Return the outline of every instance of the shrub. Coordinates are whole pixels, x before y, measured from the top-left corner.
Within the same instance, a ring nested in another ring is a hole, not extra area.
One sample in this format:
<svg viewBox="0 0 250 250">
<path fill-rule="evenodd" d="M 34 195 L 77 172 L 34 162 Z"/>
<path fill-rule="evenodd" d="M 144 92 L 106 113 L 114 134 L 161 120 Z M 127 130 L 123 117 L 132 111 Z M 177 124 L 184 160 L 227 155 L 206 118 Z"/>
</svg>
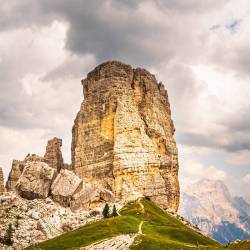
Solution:
<svg viewBox="0 0 250 250">
<path fill-rule="evenodd" d="M 116 211 L 116 207 L 117 206 L 113 205 L 112 215 L 110 216 L 116 217 L 114 216 L 118 216 L 117 209 Z"/>
<path fill-rule="evenodd" d="M 12 237 L 13 232 L 12 225 L 13 224 L 9 224 L 8 229 L 7 229 L 3 239 L 3 244 L 10 246 L 13 244 Z"/>
<path fill-rule="evenodd" d="M 109 205 L 106 203 L 105 205 L 102 213 L 104 218 L 108 218 L 109 216 Z"/>
</svg>

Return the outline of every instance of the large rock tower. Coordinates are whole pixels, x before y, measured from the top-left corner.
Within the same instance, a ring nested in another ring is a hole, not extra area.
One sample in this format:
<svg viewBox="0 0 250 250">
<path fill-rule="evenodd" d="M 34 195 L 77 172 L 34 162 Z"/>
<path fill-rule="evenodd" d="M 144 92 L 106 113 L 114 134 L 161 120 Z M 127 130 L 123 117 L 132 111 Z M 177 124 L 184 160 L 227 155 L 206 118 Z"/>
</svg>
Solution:
<svg viewBox="0 0 250 250">
<path fill-rule="evenodd" d="M 134 69 L 130 66 L 116 61 L 110 61 L 97 66 L 82 82 L 84 93 L 84 100 L 74 122 L 72 142 L 72 169 L 85 182 L 91 182 L 99 187 L 112 191 L 116 200 L 126 200 L 140 195 L 144 195 L 149 197 L 162 207 L 177 210 L 179 203 L 178 160 L 178 154 L 176 145 L 173 135 L 175 130 L 171 117 L 171 113 L 167 93 L 162 83 L 157 82 L 155 76 L 144 69 L 138 68 Z"/>
</svg>

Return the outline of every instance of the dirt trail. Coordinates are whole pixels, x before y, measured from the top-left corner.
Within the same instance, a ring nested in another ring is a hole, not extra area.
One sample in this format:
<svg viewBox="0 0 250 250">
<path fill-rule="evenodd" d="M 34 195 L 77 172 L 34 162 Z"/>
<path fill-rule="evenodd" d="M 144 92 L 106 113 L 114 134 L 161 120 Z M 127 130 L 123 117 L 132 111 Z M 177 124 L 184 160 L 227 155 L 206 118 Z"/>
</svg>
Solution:
<svg viewBox="0 0 250 250">
<path fill-rule="evenodd" d="M 110 238 L 112 239 L 107 239 L 101 240 L 90 245 L 85 247 L 79 248 L 82 250 L 107 250 L 120 250 L 129 249 L 129 247 L 133 242 L 137 235 L 143 235 L 142 228 L 144 221 L 142 220 L 139 225 L 138 228 L 138 232 L 137 234 L 127 235 L 121 235 L 114 237 Z M 141 201 L 141 198 L 139 198 L 138 201 L 137 201 L 140 207 L 141 212 L 145 214 L 145 210 L 144 206 Z M 118 211 L 118 215 L 120 215 L 119 213 Z"/>
<path fill-rule="evenodd" d="M 139 198 L 138 202 L 140 206 L 140 208 L 143 214 L 145 211 L 144 205 L 141 203 L 141 198 Z M 142 231 L 142 226 L 144 222 L 145 221 L 141 221 L 138 228 L 138 234 L 143 234 Z"/>
<path fill-rule="evenodd" d="M 139 225 L 138 232 L 138 234 L 144 234 L 142 232 L 142 228 L 143 222 L 142 220 Z"/>
</svg>

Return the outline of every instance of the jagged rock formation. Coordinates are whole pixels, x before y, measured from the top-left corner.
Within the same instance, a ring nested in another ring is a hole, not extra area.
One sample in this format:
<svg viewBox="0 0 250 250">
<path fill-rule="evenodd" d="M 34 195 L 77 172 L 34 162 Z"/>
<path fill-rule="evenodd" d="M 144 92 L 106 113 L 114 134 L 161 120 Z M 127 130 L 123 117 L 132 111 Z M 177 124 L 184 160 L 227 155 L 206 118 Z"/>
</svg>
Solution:
<svg viewBox="0 0 250 250">
<path fill-rule="evenodd" d="M 250 205 L 242 198 L 236 197 L 232 197 L 226 185 L 222 181 L 216 180 L 203 179 L 188 186 L 181 196 L 182 196 L 179 212 L 194 224 L 195 224 L 205 233 L 220 242 L 225 244 L 232 240 L 241 239 L 241 240 L 250 238 Z"/>
<path fill-rule="evenodd" d="M 60 169 L 64 168 L 63 158 L 62 156 L 61 149 L 62 143 L 62 139 L 61 139 L 54 137 L 54 138 L 48 141 L 46 148 L 46 152 L 44 156 L 44 158 L 49 165 L 51 167 L 55 169 L 56 169 L 59 173 Z"/>
<path fill-rule="evenodd" d="M 144 69 L 134 69 L 130 66 L 116 61 L 101 64 L 88 74 L 86 79 L 82 81 L 84 92 L 84 100 L 78 113 L 73 127 L 72 146 L 72 167 L 75 173 L 86 182 L 90 182 L 104 189 L 111 191 L 117 200 L 125 200 L 140 195 L 148 196 L 162 207 L 177 210 L 179 202 L 178 163 L 177 147 L 173 135 L 175 130 L 171 118 L 171 113 L 167 93 L 162 83 L 157 83 L 155 76 Z"/>
<path fill-rule="evenodd" d="M 61 170 L 60 172 L 53 183 L 51 187 L 51 191 L 53 199 L 54 200 L 58 202 L 62 205 L 66 207 L 69 207 L 71 202 L 72 196 L 79 191 L 82 187 L 82 180 L 71 171 L 64 169 L 66 170 Z"/>
<path fill-rule="evenodd" d="M 80 178 L 71 171 L 64 169 L 62 169 L 56 178 L 51 187 L 51 192 L 53 200 L 61 204 L 62 206 L 69 207 L 73 210 L 76 210 L 80 208 L 89 209 L 91 204 L 98 202 L 102 199 L 107 201 L 112 199 L 103 191 L 105 190 L 99 191 L 98 188 L 90 183 L 83 183 L 82 179 Z"/>
<path fill-rule="evenodd" d="M 13 160 L 12 165 L 11 171 L 10 171 L 7 182 L 6 183 L 6 190 L 10 192 L 10 191 L 14 191 L 15 189 L 16 184 L 19 178 L 20 177 L 24 167 L 24 163 L 23 161 Z"/>
<path fill-rule="evenodd" d="M 45 159 L 42 157 L 35 154 L 29 155 L 31 154 L 28 154 L 23 161 L 15 160 L 13 160 L 12 167 L 8 177 L 8 179 L 6 183 L 6 189 L 8 192 L 13 191 L 15 191 L 15 188 L 18 181 L 24 169 L 26 163 L 29 162 L 35 162 L 39 161 L 41 162 L 45 162 Z"/>
<path fill-rule="evenodd" d="M 38 161 L 28 161 L 25 165 L 24 169 L 15 187 L 20 196 L 27 199 L 45 198 L 48 197 L 50 189 L 52 182 L 55 178 L 56 174 L 56 170 L 44 162 Z"/>
<path fill-rule="evenodd" d="M 60 205 L 49 198 L 29 200 L 21 198 L 14 192 L 6 192 L 0 196 L 0 238 L 3 238 L 9 224 L 12 224 L 13 231 L 13 235 L 12 239 L 14 242 L 13 248 L 5 248 L 0 242 L 0 249 L 23 249 L 28 246 L 51 238 L 76 228 L 90 222 L 101 218 L 102 207 L 91 211 L 86 211 L 80 210 L 72 212 L 70 208 L 65 208 Z"/>
<path fill-rule="evenodd" d="M 63 158 L 61 152 L 62 140 L 55 137 L 55 138 L 49 140 L 46 147 L 46 151 L 44 157 L 36 155 L 37 154 L 28 154 L 23 161 L 17 160 L 13 160 L 12 167 L 8 177 L 8 179 L 6 183 L 6 190 L 9 191 L 15 191 L 15 188 L 18 181 L 22 173 L 27 162 L 42 162 L 46 163 L 51 167 L 58 171 L 59 172 L 61 168 L 66 169 L 71 169 L 71 165 L 63 162 Z"/>
<path fill-rule="evenodd" d="M 0 168 L 0 194 L 4 192 L 5 188 L 4 190 L 4 182 L 3 171 L 1 167 Z"/>
</svg>

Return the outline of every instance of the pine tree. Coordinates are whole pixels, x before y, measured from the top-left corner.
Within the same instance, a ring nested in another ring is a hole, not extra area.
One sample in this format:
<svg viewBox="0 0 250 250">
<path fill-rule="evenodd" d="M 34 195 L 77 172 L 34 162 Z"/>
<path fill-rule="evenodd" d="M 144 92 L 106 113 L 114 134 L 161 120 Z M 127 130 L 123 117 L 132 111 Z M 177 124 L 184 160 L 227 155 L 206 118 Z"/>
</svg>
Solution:
<svg viewBox="0 0 250 250">
<path fill-rule="evenodd" d="M 118 216 L 118 215 L 115 204 L 113 206 L 112 215 L 113 217 Z"/>
<path fill-rule="evenodd" d="M 13 225 L 9 224 L 8 228 L 4 236 L 3 241 L 4 244 L 7 245 L 11 246 L 13 244 L 12 237 L 13 231 L 12 226 Z"/>
<path fill-rule="evenodd" d="M 109 205 L 106 203 L 105 205 L 102 213 L 104 218 L 108 218 L 109 216 Z"/>
</svg>

